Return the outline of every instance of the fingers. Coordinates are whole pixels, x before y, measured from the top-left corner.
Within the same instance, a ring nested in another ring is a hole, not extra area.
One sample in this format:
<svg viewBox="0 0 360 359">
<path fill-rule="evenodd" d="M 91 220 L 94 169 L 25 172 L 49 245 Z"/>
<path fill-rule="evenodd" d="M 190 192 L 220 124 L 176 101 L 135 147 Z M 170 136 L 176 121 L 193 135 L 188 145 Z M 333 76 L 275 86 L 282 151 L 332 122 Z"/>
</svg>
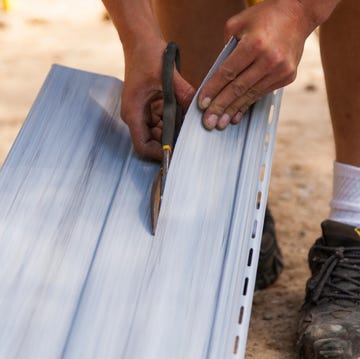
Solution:
<svg viewBox="0 0 360 359">
<path fill-rule="evenodd" d="M 199 96 L 199 104 L 200 108 L 205 109 L 209 106 L 210 103 L 225 86 L 230 85 L 232 86 L 227 91 L 232 94 L 233 99 L 243 95 L 250 84 L 254 83 L 258 79 L 252 79 L 253 72 L 247 73 L 247 76 L 239 79 L 238 77 L 245 69 L 251 65 L 255 58 L 255 54 L 251 50 L 251 44 L 249 44 L 248 37 L 245 36 L 238 44 L 234 51 L 218 69 L 205 85 Z"/>
<path fill-rule="evenodd" d="M 132 138 L 135 151 L 142 157 L 161 161 L 162 157 L 162 152 L 160 140 L 161 133 L 157 135 L 154 131 L 144 124 L 144 122 L 140 121 L 135 122 L 133 121 L 131 126 L 129 126 L 130 132 Z"/>
<path fill-rule="evenodd" d="M 247 108 L 261 96 L 263 88 L 253 87 L 264 77 L 264 69 L 265 65 L 261 59 L 256 61 L 257 51 L 255 44 L 250 41 L 247 36 L 244 36 L 228 59 L 221 65 L 201 91 L 199 98 L 199 107 L 204 110 L 203 122 L 205 127 L 210 130 L 216 127 L 223 130 L 230 122 L 237 123 Z"/>
<path fill-rule="evenodd" d="M 263 72 L 261 69 L 261 65 L 254 63 L 239 74 L 230 82 L 224 87 L 212 98 L 206 96 L 202 103 L 202 107 L 204 110 L 204 104 L 206 110 L 203 116 L 203 122 L 205 127 L 210 130 L 216 127 L 221 130 L 225 128 L 230 122 L 238 123 L 242 115 L 246 112 L 247 108 L 262 96 L 266 87 L 262 78 Z M 216 84 L 211 89 L 211 90 L 215 88 Z"/>
<path fill-rule="evenodd" d="M 162 131 L 163 123 L 162 119 L 163 109 L 163 102 L 162 98 L 160 98 L 150 103 L 150 109 L 149 120 L 148 125 L 150 129 L 151 137 L 156 141 L 160 143 L 161 143 Z"/>
<path fill-rule="evenodd" d="M 237 48 L 218 70 L 204 87 L 199 97 L 199 106 L 204 110 L 203 121 L 205 128 L 211 130 L 215 128 L 222 130 L 230 123 L 238 123 L 243 115 L 251 105 L 267 93 L 275 89 L 286 85 L 294 80 L 296 72 L 275 53 L 270 56 L 257 56 L 257 51 L 255 50 L 256 59 L 249 64 L 253 60 L 250 55 L 246 56 L 245 60 L 239 61 L 239 65 L 233 58 L 240 57 L 239 52 L 243 53 L 244 49 L 240 41 Z"/>
<path fill-rule="evenodd" d="M 240 122 L 241 118 L 251 105 L 257 101 L 262 95 L 262 93 L 254 87 L 248 90 L 243 96 L 237 99 L 232 102 L 219 114 L 215 114 L 211 107 L 204 115 L 204 124 L 207 129 L 211 130 L 216 127 L 217 129 L 222 130 L 226 128 L 230 122 L 231 123 L 235 124 Z"/>
<path fill-rule="evenodd" d="M 215 125 L 217 129 L 222 130 L 230 123 L 235 124 L 239 123 L 242 117 L 252 104 L 253 104 L 258 100 L 265 94 L 269 93 L 292 82 L 295 78 L 292 76 L 287 77 L 277 82 L 277 76 L 275 75 L 265 77 L 248 90 L 244 95 L 234 100 L 224 111 Z M 208 111 L 213 112 L 210 107 Z"/>
<path fill-rule="evenodd" d="M 133 97 L 130 96 L 131 100 L 123 97 L 122 101 L 121 116 L 122 118 L 129 128 L 135 151 L 142 157 L 157 160 L 162 160 L 161 137 L 161 132 L 162 122 L 159 114 L 161 110 L 161 103 L 157 101 L 151 102 L 152 106 L 148 103 L 144 104 L 140 103 L 136 104 L 136 101 L 133 101 Z"/>
<path fill-rule="evenodd" d="M 161 161 L 162 157 L 162 151 L 160 142 L 161 132 L 156 134 L 155 129 L 150 129 L 144 122 L 140 121 L 132 122 L 132 126 L 129 126 L 130 132 L 132 138 L 135 151 L 142 157 Z"/>
<path fill-rule="evenodd" d="M 121 117 L 128 126 L 130 131 L 135 151 L 143 157 L 158 160 L 162 159 L 161 141 L 163 124 L 162 118 L 163 114 L 163 100 L 161 88 L 157 83 L 152 91 L 150 87 L 143 89 L 144 90 L 130 86 L 132 82 L 125 83 L 122 95 L 122 100 Z M 174 88 L 177 100 L 184 109 L 188 107 L 195 93 L 195 89 L 181 77 L 179 73 L 175 71 L 174 82 Z"/>
</svg>

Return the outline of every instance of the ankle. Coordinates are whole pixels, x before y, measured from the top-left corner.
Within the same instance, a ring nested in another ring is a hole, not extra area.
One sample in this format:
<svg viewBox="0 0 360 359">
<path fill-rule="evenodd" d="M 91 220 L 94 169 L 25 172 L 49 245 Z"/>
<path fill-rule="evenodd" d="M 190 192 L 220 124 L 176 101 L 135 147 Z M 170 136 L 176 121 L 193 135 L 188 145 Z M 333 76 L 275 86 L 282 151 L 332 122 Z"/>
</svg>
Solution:
<svg viewBox="0 0 360 359">
<path fill-rule="evenodd" d="M 331 211 L 330 214 L 329 219 L 354 226 L 360 227 L 360 167 L 357 167 L 338 162 L 334 162 L 333 198 L 330 204 Z"/>
</svg>

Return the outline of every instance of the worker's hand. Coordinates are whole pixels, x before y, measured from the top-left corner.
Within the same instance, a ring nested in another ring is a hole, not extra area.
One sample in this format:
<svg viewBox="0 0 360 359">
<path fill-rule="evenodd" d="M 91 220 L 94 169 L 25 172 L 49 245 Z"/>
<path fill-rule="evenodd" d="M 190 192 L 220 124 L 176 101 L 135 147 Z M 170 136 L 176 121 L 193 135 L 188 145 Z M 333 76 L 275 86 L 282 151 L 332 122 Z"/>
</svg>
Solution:
<svg viewBox="0 0 360 359">
<path fill-rule="evenodd" d="M 218 69 L 203 88 L 199 97 L 199 107 L 204 110 L 203 122 L 205 127 L 210 130 L 214 128 L 223 129 L 230 123 L 238 123 L 248 107 L 265 94 L 290 83 L 295 79 L 298 64 L 301 57 L 306 37 L 313 31 L 311 19 L 307 17 L 299 1 L 275 0 L 266 0 L 250 8 L 229 19 L 226 25 L 226 37 L 235 36 L 239 41 L 233 52 Z M 288 6 L 291 2 L 295 5 Z"/>
<path fill-rule="evenodd" d="M 132 49 L 124 49 L 125 59 L 125 81 L 122 96 L 121 116 L 129 128 L 132 139 L 136 152 L 145 158 L 161 160 L 162 156 L 161 144 L 163 103 L 161 74 L 162 68 L 162 59 L 164 50 L 167 44 L 162 39 L 143 44 Z M 174 77 L 174 87 L 177 100 L 184 109 L 187 109 L 194 95 L 195 91 L 192 86 L 185 81 L 176 70 Z"/>
</svg>

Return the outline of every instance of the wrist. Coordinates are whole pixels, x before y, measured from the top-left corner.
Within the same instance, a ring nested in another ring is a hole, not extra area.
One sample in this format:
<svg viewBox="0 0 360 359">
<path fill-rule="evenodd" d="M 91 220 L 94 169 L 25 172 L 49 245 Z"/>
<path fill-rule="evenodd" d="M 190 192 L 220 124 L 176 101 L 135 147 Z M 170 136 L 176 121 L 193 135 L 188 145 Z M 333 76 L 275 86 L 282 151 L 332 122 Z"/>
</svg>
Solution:
<svg viewBox="0 0 360 359">
<path fill-rule="evenodd" d="M 297 22 L 301 24 L 306 34 L 309 35 L 314 29 L 327 20 L 327 19 L 340 1 L 341 0 L 324 0 L 320 1 L 306 0 L 278 0 L 278 1 L 284 9 L 288 9 Z"/>
<path fill-rule="evenodd" d="M 152 33 L 153 34 L 148 33 L 142 35 L 138 33 L 132 38 L 127 37 L 124 42 L 120 36 L 123 47 L 125 63 L 128 67 L 136 64 L 138 67 L 141 62 L 145 66 L 150 63 L 157 62 L 161 62 L 162 55 L 166 47 L 166 43 L 161 34 Z"/>
<path fill-rule="evenodd" d="M 160 42 L 164 42 L 163 36 L 160 31 L 157 25 L 144 20 L 143 22 L 137 22 L 136 24 L 129 26 L 124 27 L 126 28 L 117 27 L 119 37 L 125 52 L 133 52 L 139 49 L 153 46 Z"/>
<path fill-rule="evenodd" d="M 306 0 L 296 0 L 303 9 L 305 13 L 307 13 L 312 22 L 316 27 L 320 25 L 328 19 L 335 8 L 340 1 L 341 0 L 324 0 L 320 1 Z"/>
</svg>

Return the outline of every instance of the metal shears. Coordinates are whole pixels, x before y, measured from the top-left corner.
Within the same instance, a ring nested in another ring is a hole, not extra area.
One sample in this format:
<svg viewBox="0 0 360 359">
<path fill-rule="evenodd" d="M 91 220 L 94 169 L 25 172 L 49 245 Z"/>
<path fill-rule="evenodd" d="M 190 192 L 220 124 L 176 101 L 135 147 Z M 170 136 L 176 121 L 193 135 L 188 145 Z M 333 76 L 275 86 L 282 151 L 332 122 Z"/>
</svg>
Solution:
<svg viewBox="0 0 360 359">
<path fill-rule="evenodd" d="M 163 97 L 163 115 L 162 144 L 163 157 L 158 175 L 155 178 L 152 187 L 150 202 L 150 207 L 152 234 L 155 234 L 163 195 L 173 151 L 183 120 L 183 112 L 181 107 L 177 102 L 174 91 L 174 74 L 175 68 L 180 73 L 180 55 L 178 45 L 174 42 L 170 42 L 167 46 L 163 54 L 162 75 Z"/>
</svg>

